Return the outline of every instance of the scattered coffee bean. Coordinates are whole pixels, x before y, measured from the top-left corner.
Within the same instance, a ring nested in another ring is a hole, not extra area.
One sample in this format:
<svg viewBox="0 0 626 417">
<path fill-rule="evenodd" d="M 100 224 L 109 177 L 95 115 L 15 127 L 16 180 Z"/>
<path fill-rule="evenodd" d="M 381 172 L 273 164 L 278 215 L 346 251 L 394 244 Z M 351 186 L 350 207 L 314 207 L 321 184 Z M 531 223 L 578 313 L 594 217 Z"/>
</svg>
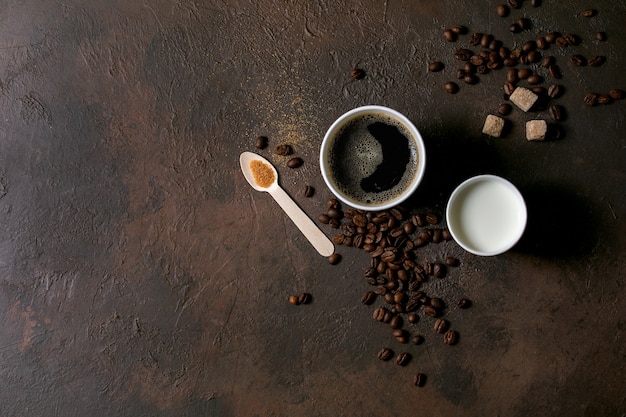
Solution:
<svg viewBox="0 0 626 417">
<path fill-rule="evenodd" d="M 559 66 L 555 64 L 554 65 L 550 65 L 548 68 L 548 70 L 551 76 L 556 79 L 560 79 L 562 78 L 562 74 Z"/>
<path fill-rule="evenodd" d="M 433 264 L 433 275 L 437 278 L 441 278 L 445 277 L 446 273 L 446 268 L 444 264 L 437 262 Z"/>
<path fill-rule="evenodd" d="M 572 46 L 576 46 L 580 44 L 580 38 L 577 36 L 573 34 L 566 34 L 562 37 L 566 40 L 567 46 L 572 45 Z"/>
<path fill-rule="evenodd" d="M 504 84 L 504 91 L 507 96 L 508 96 L 512 95 L 515 90 L 515 86 L 512 83 L 508 82 Z"/>
<path fill-rule="evenodd" d="M 419 320 L 419 316 L 415 313 L 409 313 L 407 317 L 408 322 L 412 324 L 417 323 Z"/>
<path fill-rule="evenodd" d="M 475 76 L 470 74 L 467 74 L 463 79 L 463 80 L 466 84 L 473 85 L 477 84 L 479 81 L 478 77 Z"/>
<path fill-rule="evenodd" d="M 442 62 L 438 61 L 433 61 L 435 62 L 430 63 L 428 67 L 428 71 L 431 72 L 439 72 L 443 70 L 444 69 L 444 65 Z"/>
<path fill-rule="evenodd" d="M 554 104 L 549 107 L 549 113 L 551 117 L 554 121 L 560 121 L 563 119 L 564 115 L 564 111 L 562 107 L 558 105 Z"/>
<path fill-rule="evenodd" d="M 607 37 L 606 32 L 605 32 L 599 31 L 601 32 L 597 32 L 595 36 L 596 40 L 600 42 L 603 42 L 607 40 Z"/>
<path fill-rule="evenodd" d="M 612 89 L 609 91 L 609 95 L 612 99 L 616 100 L 620 100 L 624 98 L 626 94 L 623 90 L 619 89 Z"/>
<path fill-rule="evenodd" d="M 256 139 L 255 143 L 255 147 L 258 149 L 265 149 L 267 146 L 268 142 L 268 138 L 265 136 L 258 136 Z"/>
<path fill-rule="evenodd" d="M 597 12 L 595 9 L 586 9 L 581 12 L 581 16 L 589 18 L 595 16 Z"/>
<path fill-rule="evenodd" d="M 285 144 L 280 144 L 282 145 L 278 145 L 276 149 L 276 154 L 283 156 L 285 156 L 293 154 L 293 147 L 292 149 L 291 145 Z"/>
<path fill-rule="evenodd" d="M 447 93 L 452 94 L 456 94 L 459 90 L 459 88 L 457 84 L 453 82 L 448 82 L 444 84 L 444 88 Z"/>
<path fill-rule="evenodd" d="M 518 70 L 517 69 L 517 74 L 518 78 L 522 80 L 527 79 L 533 74 L 532 70 L 529 68 L 522 68 Z"/>
<path fill-rule="evenodd" d="M 302 166 L 304 162 L 302 158 L 298 157 L 293 157 L 295 158 L 291 158 L 287 163 L 287 166 L 290 168 L 294 169 Z"/>
<path fill-rule="evenodd" d="M 553 98 L 557 98 L 561 96 L 563 88 L 559 85 L 555 84 L 553 84 L 548 87 L 547 93 L 549 97 Z"/>
<path fill-rule="evenodd" d="M 460 48 L 455 51 L 454 55 L 455 59 L 462 61 L 469 61 L 473 55 L 472 51 L 469 50 L 464 48 Z"/>
<path fill-rule="evenodd" d="M 457 332 L 453 330 L 448 330 L 444 335 L 443 340 L 445 344 L 450 345 L 455 345 L 457 342 L 459 337 L 458 332 Z"/>
<path fill-rule="evenodd" d="M 414 379 L 414 385 L 420 387 L 424 386 L 426 381 L 426 375 L 422 373 L 419 372 L 415 374 Z"/>
<path fill-rule="evenodd" d="M 444 333 L 446 330 L 448 326 L 448 322 L 444 319 L 440 319 L 442 318 L 438 319 L 437 319 L 434 325 L 434 331 L 438 333 Z"/>
<path fill-rule="evenodd" d="M 521 18 L 517 20 L 517 24 L 519 25 L 522 30 L 529 30 L 531 27 L 531 21 L 527 18 Z M 533 43 L 532 47 L 534 48 L 537 45 L 534 45 L 534 41 L 527 41 Z"/>
<path fill-rule="evenodd" d="M 371 291 L 367 291 L 363 296 L 361 299 L 361 302 L 366 305 L 371 305 L 376 299 L 377 295 L 375 292 Z"/>
<path fill-rule="evenodd" d="M 289 303 L 293 305 L 298 305 L 300 304 L 298 296 L 294 295 L 290 295 L 292 296 L 289 296 Z"/>
<path fill-rule="evenodd" d="M 457 35 L 454 31 L 450 29 L 446 29 L 443 33 L 443 38 L 448 42 L 453 42 L 457 40 Z"/>
<path fill-rule="evenodd" d="M 584 103 L 590 106 L 596 106 L 594 105 L 598 104 L 598 95 L 594 93 L 589 93 L 585 95 L 584 99 Z"/>
<path fill-rule="evenodd" d="M 304 196 L 308 198 L 312 197 L 314 195 L 315 191 L 314 187 L 310 186 L 311 185 L 306 185 L 304 191 Z"/>
<path fill-rule="evenodd" d="M 417 334 L 411 338 L 411 342 L 416 345 L 419 345 L 423 343 L 424 339 L 421 335 Z"/>
<path fill-rule="evenodd" d="M 457 300 L 457 307 L 463 309 L 469 308 L 471 305 L 471 301 L 468 299 L 464 298 Z"/>
<path fill-rule="evenodd" d="M 457 258 L 450 256 L 448 257 L 447 257 L 445 261 L 446 265 L 450 266 L 455 267 L 459 265 L 459 261 Z"/>
<path fill-rule="evenodd" d="M 310 304 L 312 300 L 312 298 L 311 294 L 304 292 L 298 296 L 298 302 L 301 304 Z"/>
<path fill-rule="evenodd" d="M 551 66 L 555 64 L 556 60 L 554 56 L 548 55 L 546 56 L 544 56 L 541 62 L 541 66 L 545 68 L 549 68 Z"/>
<path fill-rule="evenodd" d="M 514 33 L 518 33 L 522 31 L 522 30 L 521 26 L 517 23 L 514 23 L 509 26 L 509 28 L 510 32 Z"/>
<path fill-rule="evenodd" d="M 498 108 L 498 113 L 503 116 L 506 116 L 510 114 L 512 110 L 512 106 L 510 104 L 506 103 L 502 103 Z"/>
<path fill-rule="evenodd" d="M 549 44 L 544 37 L 540 37 L 536 39 L 536 43 L 537 49 L 544 50 L 548 49 L 549 45 Z"/>
<path fill-rule="evenodd" d="M 440 314 L 439 313 L 434 307 L 430 306 L 424 306 L 423 311 L 424 309 L 424 314 L 425 314 L 430 317 L 436 317 Z"/>
<path fill-rule="evenodd" d="M 496 6 L 496 9 L 498 16 L 502 17 L 506 17 L 510 14 L 510 10 L 508 6 L 503 4 L 500 4 Z"/>
<path fill-rule="evenodd" d="M 521 8 L 522 2 L 522 0 L 508 0 L 508 3 L 510 7 L 514 9 L 518 9 Z"/>
<path fill-rule="evenodd" d="M 470 35 L 470 44 L 474 46 L 478 46 L 480 43 L 482 37 L 482 33 L 475 32 Z"/>
<path fill-rule="evenodd" d="M 462 35 L 467 34 L 468 31 L 466 27 L 461 25 L 456 25 L 451 28 L 451 29 L 455 34 Z"/>
<path fill-rule="evenodd" d="M 533 74 L 527 78 L 526 82 L 530 85 L 535 85 L 539 84 L 543 82 L 543 77 L 537 74 Z"/>
<path fill-rule="evenodd" d="M 561 35 L 557 32 L 555 32 L 553 31 L 546 34 L 544 37 L 549 44 L 554 44 Z"/>
<path fill-rule="evenodd" d="M 389 323 L 389 324 L 392 329 L 400 329 L 402 326 L 402 318 L 398 315 L 397 315 L 393 317 Z M 402 333 L 395 337 L 403 337 L 404 335 L 404 333 Z"/>
<path fill-rule="evenodd" d="M 387 361 L 391 359 L 394 354 L 394 353 L 391 349 L 384 347 L 379 351 L 377 355 L 379 359 L 383 361 Z"/>
<path fill-rule="evenodd" d="M 600 94 L 602 95 L 598 95 L 598 104 L 608 104 L 612 103 L 613 100 L 611 98 L 608 94 Z"/>
<path fill-rule="evenodd" d="M 530 2 L 532 7 L 540 7 L 541 4 L 541 0 L 531 0 L 531 2 Z"/>
<path fill-rule="evenodd" d="M 410 354 L 406 352 L 399 353 L 395 360 L 396 364 L 400 366 L 405 366 L 410 362 L 411 356 Z"/>
<path fill-rule="evenodd" d="M 571 56 L 571 60 L 574 65 L 579 66 L 583 66 L 587 64 L 585 57 L 579 54 L 576 54 Z"/>
<path fill-rule="evenodd" d="M 603 65 L 606 59 L 604 56 L 598 55 L 596 55 L 589 58 L 588 63 L 590 66 L 597 67 Z"/>
<path fill-rule="evenodd" d="M 352 70 L 351 68 L 350 75 L 352 79 L 358 80 L 363 79 L 365 76 L 365 72 L 363 69 L 359 68 L 353 68 Z"/>
<path fill-rule="evenodd" d="M 332 253 L 327 259 L 327 260 L 329 264 L 334 265 L 338 264 L 341 260 L 341 255 L 337 253 Z"/>
</svg>

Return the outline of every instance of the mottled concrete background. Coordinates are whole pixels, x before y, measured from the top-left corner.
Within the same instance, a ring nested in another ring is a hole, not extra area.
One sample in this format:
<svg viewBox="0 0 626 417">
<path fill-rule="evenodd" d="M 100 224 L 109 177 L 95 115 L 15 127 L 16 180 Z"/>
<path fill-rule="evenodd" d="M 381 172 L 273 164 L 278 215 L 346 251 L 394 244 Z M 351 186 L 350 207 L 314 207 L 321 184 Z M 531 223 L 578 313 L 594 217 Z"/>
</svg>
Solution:
<svg viewBox="0 0 626 417">
<path fill-rule="evenodd" d="M 0 318 L 0 416 L 626 416 L 626 169 L 625 100 L 591 108 L 582 103 L 585 93 L 626 87 L 626 4 L 622 1 L 545 1 L 535 9 L 527 0 L 507 18 L 497 17 L 494 0 L 404 1 L 49 1 L 19 0 L 0 3 Z M 445 346 L 432 331 L 432 320 L 424 318 L 410 329 L 426 336 L 424 345 L 398 345 L 387 326 L 371 319 L 373 307 L 360 304 L 368 255 L 354 248 L 338 247 L 343 261 L 334 267 L 321 259 L 269 196 L 251 190 L 238 169 L 238 155 L 253 149 L 256 136 L 267 135 L 270 147 L 260 152 L 276 163 L 282 185 L 314 219 L 330 196 L 319 173 L 319 145 L 328 126 L 345 111 L 364 104 L 382 104 L 403 112 L 420 128 L 427 146 L 429 161 L 425 182 L 409 204 L 415 210 L 442 213 L 453 186 L 475 173 L 494 173 L 512 180 L 527 198 L 530 215 L 527 233 L 518 247 L 503 256 L 482 259 L 465 253 L 453 242 L 429 245 L 421 254 L 432 259 L 456 255 L 462 264 L 429 288 L 450 302 L 463 295 L 474 302 L 468 311 L 451 307 L 446 316 L 462 336 L 457 346 Z M 444 42 L 441 31 L 456 24 L 494 35 L 513 48 L 552 30 L 577 34 L 583 42 L 574 48 L 550 47 L 563 72 L 564 138 L 533 144 L 524 139 L 524 122 L 548 113 L 514 111 L 508 118 L 512 128 L 503 140 L 481 136 L 482 121 L 503 101 L 504 70 L 494 71 L 452 96 L 441 88 L 461 64 L 452 57 L 456 48 L 469 46 L 468 34 L 455 43 Z M 377 350 L 386 345 L 414 356 L 406 368 L 377 360 Z M 306 163 L 293 171 L 272 150 L 278 143 L 290 143 Z M 568 58 L 574 53 L 607 56 L 604 66 L 575 67 Z M 311 305 L 291 306 L 287 296 L 304 291 L 314 295 Z M 511 35 L 508 26 L 522 16 L 531 19 L 531 30 Z M 447 65 L 442 73 L 427 73 L 427 64 L 438 59 Z M 415 387 L 411 379 L 418 370 L 429 376 L 424 388 Z M 367 71 L 363 80 L 349 78 L 355 65 Z M 301 192 L 307 183 L 318 190 L 306 200 Z M 593 18 L 580 16 L 589 6 L 599 11 Z M 597 30 L 607 32 L 607 42 L 594 41 Z"/>
</svg>

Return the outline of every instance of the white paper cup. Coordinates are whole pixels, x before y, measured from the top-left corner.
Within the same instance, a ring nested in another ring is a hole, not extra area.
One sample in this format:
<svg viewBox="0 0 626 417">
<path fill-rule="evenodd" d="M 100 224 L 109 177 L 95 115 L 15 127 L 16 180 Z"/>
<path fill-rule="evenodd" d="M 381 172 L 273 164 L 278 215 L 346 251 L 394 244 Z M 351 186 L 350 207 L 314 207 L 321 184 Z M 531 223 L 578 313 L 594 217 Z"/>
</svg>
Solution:
<svg viewBox="0 0 626 417">
<path fill-rule="evenodd" d="M 426 160 L 425 146 L 418 130 L 409 119 L 395 110 L 386 107 L 370 105 L 353 109 L 344 114 L 331 125 L 322 142 L 320 153 L 320 168 L 324 181 L 334 195 L 342 202 L 354 208 L 370 211 L 383 210 L 397 205 L 404 201 L 416 190 L 424 175 Z"/>
<path fill-rule="evenodd" d="M 479 175 L 463 182 L 452 193 L 447 206 L 446 213 L 448 227 L 452 236 L 456 242 L 468 252 L 481 256 L 491 256 L 503 253 L 510 249 L 519 241 L 525 229 L 527 220 L 527 210 L 525 202 L 519 190 L 510 182 L 500 177 L 492 175 Z"/>
</svg>

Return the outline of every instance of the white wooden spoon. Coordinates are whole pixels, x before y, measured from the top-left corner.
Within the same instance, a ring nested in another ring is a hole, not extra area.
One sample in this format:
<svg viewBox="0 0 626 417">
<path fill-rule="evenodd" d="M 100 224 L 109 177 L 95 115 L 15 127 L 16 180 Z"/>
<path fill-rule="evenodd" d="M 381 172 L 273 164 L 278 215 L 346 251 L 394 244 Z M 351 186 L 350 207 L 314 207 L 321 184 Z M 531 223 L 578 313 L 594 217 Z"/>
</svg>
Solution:
<svg viewBox="0 0 626 417">
<path fill-rule="evenodd" d="M 328 257 L 334 253 L 334 244 L 315 224 L 307 215 L 278 184 L 278 174 L 274 166 L 266 159 L 256 153 L 248 152 L 243 152 L 240 156 L 240 165 L 245 178 L 248 182 L 255 190 L 260 191 L 268 192 L 275 200 L 300 230 L 318 252 L 320 255 Z M 251 165 L 252 161 L 259 161 L 267 165 L 273 173 L 273 181 L 266 187 L 259 185 L 255 179 Z"/>
</svg>

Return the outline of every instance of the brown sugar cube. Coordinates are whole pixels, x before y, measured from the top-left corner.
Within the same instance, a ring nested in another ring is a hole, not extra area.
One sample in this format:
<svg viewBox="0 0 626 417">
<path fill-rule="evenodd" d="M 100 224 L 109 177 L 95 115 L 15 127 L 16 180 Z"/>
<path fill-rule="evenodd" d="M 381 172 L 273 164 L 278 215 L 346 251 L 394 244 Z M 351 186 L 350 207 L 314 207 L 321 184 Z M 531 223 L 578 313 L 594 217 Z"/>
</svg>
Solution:
<svg viewBox="0 0 626 417">
<path fill-rule="evenodd" d="M 493 115 L 488 115 L 483 126 L 482 133 L 494 137 L 500 137 L 504 128 L 505 120 L 497 116 Z"/>
<path fill-rule="evenodd" d="M 517 87 L 511 95 L 510 94 L 509 100 L 515 104 L 518 107 L 525 112 L 528 112 L 537 100 L 538 96 L 530 90 L 523 87 Z"/>
<path fill-rule="evenodd" d="M 545 120 L 531 120 L 526 123 L 526 136 L 527 140 L 532 141 L 543 140 L 546 138 L 547 130 L 547 124 Z"/>
</svg>

